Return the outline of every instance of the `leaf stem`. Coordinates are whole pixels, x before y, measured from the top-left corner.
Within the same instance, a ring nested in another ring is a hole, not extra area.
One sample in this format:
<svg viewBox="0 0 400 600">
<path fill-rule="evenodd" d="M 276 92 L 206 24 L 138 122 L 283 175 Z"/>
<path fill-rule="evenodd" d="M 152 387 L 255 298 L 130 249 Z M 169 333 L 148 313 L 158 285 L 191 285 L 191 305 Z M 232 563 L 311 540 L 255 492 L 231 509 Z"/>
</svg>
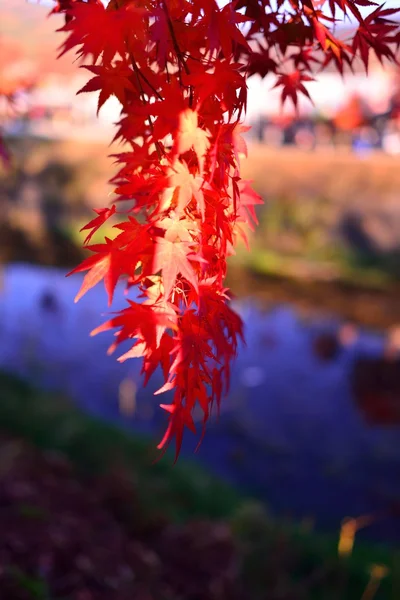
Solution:
<svg viewBox="0 0 400 600">
<path fill-rule="evenodd" d="M 143 104 L 146 104 L 146 100 L 145 95 L 139 76 L 141 73 L 138 67 L 132 52 L 128 49 L 133 68 L 136 78 Z M 150 113 L 148 116 L 148 121 L 151 132 L 153 136 L 159 161 L 162 157 L 163 151 L 159 143 L 159 141 L 155 140 L 154 135 L 154 126 Z"/>
<path fill-rule="evenodd" d="M 175 33 L 173 25 L 168 9 L 166 2 L 164 0 L 163 4 L 165 13 L 167 18 L 168 26 L 173 44 L 178 59 L 179 69 L 181 65 L 184 71 L 185 71 L 186 75 L 190 75 L 190 70 L 184 58 L 184 55 L 179 46 Z M 193 86 L 189 86 L 189 95 L 190 93 L 189 102 L 189 106 L 192 107 L 193 103 Z"/>
</svg>

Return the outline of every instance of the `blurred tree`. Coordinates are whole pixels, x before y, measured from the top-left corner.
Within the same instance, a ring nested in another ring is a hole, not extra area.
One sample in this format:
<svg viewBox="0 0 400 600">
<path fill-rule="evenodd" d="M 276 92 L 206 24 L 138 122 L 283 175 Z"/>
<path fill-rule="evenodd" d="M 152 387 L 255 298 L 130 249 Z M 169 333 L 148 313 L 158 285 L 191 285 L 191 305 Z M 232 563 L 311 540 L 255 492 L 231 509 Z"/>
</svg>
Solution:
<svg viewBox="0 0 400 600">
<path fill-rule="evenodd" d="M 21 46 L 14 40 L 8 39 L 3 36 L 0 41 L 0 116 L 8 110 L 12 111 L 16 111 L 16 101 L 20 92 L 27 92 L 31 90 L 35 84 L 37 76 L 32 70 L 29 64 L 24 63 L 25 56 Z M 10 160 L 10 155 L 4 143 L 1 129 L 0 132 L 0 159 L 7 166 Z"/>
</svg>

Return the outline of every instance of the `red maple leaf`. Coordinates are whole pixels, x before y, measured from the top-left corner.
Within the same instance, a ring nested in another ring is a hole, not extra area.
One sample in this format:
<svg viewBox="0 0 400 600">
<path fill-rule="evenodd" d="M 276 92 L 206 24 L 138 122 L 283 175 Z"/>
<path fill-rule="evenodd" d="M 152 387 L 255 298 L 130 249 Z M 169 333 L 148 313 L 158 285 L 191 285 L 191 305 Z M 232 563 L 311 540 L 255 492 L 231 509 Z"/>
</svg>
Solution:
<svg viewBox="0 0 400 600">
<path fill-rule="evenodd" d="M 380 62 L 385 58 L 393 61 L 397 60 L 392 46 L 396 39 L 396 34 L 400 28 L 396 21 L 387 18 L 400 12 L 400 8 L 387 9 L 383 9 L 383 4 L 367 16 L 365 20 L 361 20 L 353 40 L 353 48 L 354 52 L 359 52 L 367 71 L 369 62 L 369 50 L 372 49 Z"/>
<path fill-rule="evenodd" d="M 172 210 L 168 217 L 164 218 L 157 223 L 159 226 L 165 230 L 164 238 L 169 241 L 173 242 L 177 239 L 183 242 L 193 243 L 193 237 L 198 228 L 195 222 L 185 218 L 179 218 Z"/>
<path fill-rule="evenodd" d="M 161 271 L 163 280 L 164 292 L 165 297 L 168 299 L 174 287 L 179 274 L 184 277 L 197 289 L 197 277 L 192 265 L 189 260 L 193 255 L 190 243 L 179 241 L 172 242 L 164 238 L 156 238 L 156 247 L 155 245 L 153 268 L 154 272 Z"/>
<path fill-rule="evenodd" d="M 298 94 L 301 93 L 307 97 L 312 102 L 309 92 L 302 82 L 314 81 L 314 78 L 298 70 L 296 70 L 288 74 L 279 74 L 276 84 L 272 87 L 282 87 L 281 98 L 283 106 L 287 98 L 290 98 L 296 109 L 298 104 Z"/>
<path fill-rule="evenodd" d="M 206 152 L 209 146 L 209 134 L 203 129 L 198 126 L 198 113 L 190 109 L 181 112 L 179 116 L 179 125 L 175 139 L 174 149 L 177 154 L 183 154 L 189 150 L 193 149 L 197 157 L 201 173 L 203 170 Z"/>
<path fill-rule="evenodd" d="M 182 404 L 175 401 L 173 404 L 168 405 L 160 404 L 160 407 L 165 410 L 170 414 L 168 427 L 163 438 L 156 448 L 163 449 L 172 437 L 175 437 L 176 441 L 175 463 L 177 459 L 182 445 L 184 428 L 186 427 L 195 434 L 196 432 L 196 428 L 191 413 L 192 409 Z"/>
<path fill-rule="evenodd" d="M 133 73 L 131 68 L 127 64 L 122 61 L 117 61 L 114 65 L 105 67 L 96 65 L 90 66 L 85 65 L 82 67 L 87 69 L 96 75 L 81 89 L 77 93 L 91 92 L 100 90 L 97 110 L 97 114 L 101 107 L 110 96 L 114 95 L 121 103 L 125 102 L 126 95 L 127 91 L 135 92 L 135 88 L 132 83 L 131 79 Z"/>
<path fill-rule="evenodd" d="M 269 48 L 264 48 L 258 43 L 259 52 L 252 51 L 249 55 L 248 66 L 248 76 L 256 74 L 260 75 L 262 79 L 263 78 L 270 73 L 275 73 L 277 69 L 278 65 L 276 61 L 271 58 L 271 52 Z"/>
<path fill-rule="evenodd" d="M 175 205 L 176 214 L 181 215 L 194 196 L 199 211 L 204 219 L 204 196 L 201 187 L 203 180 L 201 177 L 193 175 L 190 171 L 187 164 L 181 161 L 174 161 L 169 170 L 169 179 L 168 186 L 165 190 L 162 197 L 162 208 L 165 210 L 170 208 L 171 204 Z"/>
<path fill-rule="evenodd" d="M 241 180 L 238 182 L 239 196 L 240 194 L 239 207 L 239 214 L 243 220 L 247 223 L 251 230 L 255 230 L 251 222 L 252 220 L 256 226 L 258 223 L 258 219 L 254 207 L 257 205 L 262 205 L 263 203 L 261 196 L 254 191 L 251 186 L 251 182 L 246 180 Z M 249 219 L 246 213 L 248 213 Z"/>
<path fill-rule="evenodd" d="M 137 338 L 145 343 L 147 348 L 152 350 L 159 347 L 164 333 L 167 328 L 176 328 L 175 322 L 170 313 L 154 310 L 154 305 L 149 305 L 137 303 L 128 299 L 129 307 L 120 311 L 116 316 L 93 330 L 90 336 L 94 336 L 99 333 L 107 331 L 114 328 L 120 328 L 118 332 L 115 334 L 116 340 L 109 350 L 110 355 L 114 351 L 118 344 L 129 339 L 133 339 Z"/>
<path fill-rule="evenodd" d="M 100 0 L 87 2 L 73 2 L 66 10 L 68 20 L 64 26 L 57 30 L 70 33 L 62 46 L 60 57 L 73 48 L 79 45 L 78 56 L 83 57 L 92 55 L 94 64 L 101 55 L 103 65 L 110 65 L 117 54 L 125 56 L 127 38 L 134 31 L 136 36 L 144 33 L 143 28 L 137 28 L 147 11 L 141 7 L 136 7 L 130 3 L 121 6 L 116 10 L 107 10 Z"/>
<path fill-rule="evenodd" d="M 169 374 L 171 362 L 171 353 L 174 346 L 174 342 L 172 336 L 165 332 L 162 336 L 158 347 L 150 346 L 146 342 L 139 339 L 132 347 L 130 350 L 118 358 L 118 362 L 123 362 L 128 359 L 135 358 L 143 358 L 143 363 L 141 373 L 145 375 L 143 385 L 146 386 L 150 378 L 159 366 L 161 366 L 165 379 L 167 379 Z"/>
<path fill-rule="evenodd" d="M 215 0 L 208 0 L 209 11 L 208 16 L 209 20 L 208 35 L 210 51 L 221 48 L 225 58 L 229 59 L 234 49 L 235 45 L 239 45 L 246 49 L 250 49 L 248 42 L 238 27 L 239 23 L 247 22 L 251 19 L 247 16 L 242 15 L 234 10 L 232 3 L 228 3 L 225 7 L 219 9 Z"/>
<path fill-rule="evenodd" d="M 75 298 L 75 303 L 94 286 L 103 280 L 108 296 L 109 305 L 111 305 L 115 288 L 119 278 L 123 271 L 126 260 L 126 256 L 114 242 L 108 238 L 105 238 L 105 244 L 100 244 L 87 246 L 88 249 L 96 254 L 87 258 L 77 267 L 67 274 L 70 275 L 88 270 L 84 278 L 80 289 Z"/>
<path fill-rule="evenodd" d="M 98 216 L 91 221 L 83 227 L 81 228 L 80 232 L 87 230 L 91 230 L 85 239 L 83 243 L 87 245 L 94 234 L 105 222 L 107 220 L 115 213 L 116 209 L 115 204 L 110 208 L 94 209 Z"/>
</svg>

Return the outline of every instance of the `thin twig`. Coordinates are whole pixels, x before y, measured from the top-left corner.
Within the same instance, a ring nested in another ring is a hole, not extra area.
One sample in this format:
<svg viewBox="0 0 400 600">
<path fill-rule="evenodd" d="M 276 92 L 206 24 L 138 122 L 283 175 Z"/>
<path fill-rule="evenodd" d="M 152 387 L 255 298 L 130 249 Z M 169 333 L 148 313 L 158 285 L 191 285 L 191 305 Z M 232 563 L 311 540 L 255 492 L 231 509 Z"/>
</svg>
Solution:
<svg viewBox="0 0 400 600">
<path fill-rule="evenodd" d="M 158 98 L 159 98 L 162 102 L 164 99 L 161 95 L 154 87 L 144 74 L 139 70 L 138 69 L 138 73 Z"/>
<path fill-rule="evenodd" d="M 132 52 L 129 46 L 128 40 L 125 37 L 125 43 L 131 62 L 136 78 L 137 83 L 139 88 L 141 98 L 143 103 L 146 104 L 146 100 L 144 91 L 142 85 L 140 81 L 139 74 L 143 79 L 160 99 L 163 100 L 162 96 L 156 90 L 140 70 L 138 67 Z M 155 143 L 157 154 L 160 161 L 162 157 L 162 150 L 160 146 L 158 141 L 155 140 Z M 154 138 L 154 127 L 153 122 L 149 114 L 148 119 L 150 129 Z M 118 10 L 120 7 L 117 0 L 115 0 L 117 8 Z"/>
<path fill-rule="evenodd" d="M 144 91 L 141 82 L 139 78 L 140 71 L 135 60 L 133 54 L 129 49 L 129 53 L 138 86 L 139 88 L 142 101 L 145 105 L 147 103 Z M 162 150 L 160 146 L 158 141 L 154 140 L 158 157 L 161 161 L 162 155 Z M 154 139 L 154 126 L 150 113 L 148 116 L 148 120 L 151 132 Z"/>
<path fill-rule="evenodd" d="M 179 46 L 174 30 L 172 21 L 169 14 L 168 8 L 165 1 L 163 3 L 165 13 L 167 18 L 168 26 L 173 44 L 178 60 L 178 64 L 179 72 L 181 72 L 181 65 L 187 76 L 190 75 L 190 70 L 184 58 L 184 55 Z M 189 86 L 189 106 L 192 107 L 194 98 L 193 93 L 193 86 Z M 182 85 L 181 74 L 180 76 L 181 83 Z"/>
<path fill-rule="evenodd" d="M 167 2 L 163 2 L 165 12 L 167 17 L 168 25 L 170 32 L 174 48 L 178 58 L 178 61 L 181 62 L 183 68 L 186 74 L 189 75 L 190 71 L 186 63 L 183 58 L 183 54 L 180 49 L 175 33 L 166 3 Z"/>
</svg>

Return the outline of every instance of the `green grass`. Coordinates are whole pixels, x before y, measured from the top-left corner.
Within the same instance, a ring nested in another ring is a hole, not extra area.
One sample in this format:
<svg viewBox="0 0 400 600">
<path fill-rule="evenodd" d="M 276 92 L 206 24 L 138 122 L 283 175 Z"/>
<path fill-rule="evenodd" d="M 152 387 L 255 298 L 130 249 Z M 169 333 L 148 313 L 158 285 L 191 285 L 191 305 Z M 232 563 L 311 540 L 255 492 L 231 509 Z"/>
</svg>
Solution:
<svg viewBox="0 0 400 600">
<path fill-rule="evenodd" d="M 0 424 L 4 431 L 23 438 L 41 448 L 59 452 L 69 457 L 83 475 L 101 475 L 114 466 L 121 466 L 132 475 L 138 484 L 138 493 L 148 511 L 159 510 L 161 498 L 163 513 L 176 521 L 199 515 L 217 518 L 230 515 L 240 502 L 239 495 L 230 487 L 221 483 L 199 467 L 194 468 L 190 463 L 180 460 L 178 465 L 174 466 L 170 457 L 166 456 L 158 462 L 154 462 L 158 455 L 154 440 L 131 435 L 105 422 L 84 415 L 66 400 L 54 395 L 38 391 L 13 376 L 2 374 L 0 378 Z"/>
<path fill-rule="evenodd" d="M 244 576 L 253 590 L 254 598 L 264 598 L 263 594 L 268 576 L 266 562 L 267 556 L 273 564 L 279 565 L 279 555 L 283 555 L 286 549 L 287 558 L 284 560 L 286 567 L 285 571 L 293 590 L 302 589 L 306 600 L 397 600 L 400 596 L 400 552 L 389 553 L 387 549 L 356 543 L 351 556 L 339 558 L 337 551 L 337 539 L 332 536 L 319 535 L 311 532 L 305 532 L 301 525 L 285 524 L 272 518 L 258 506 L 247 505 L 232 522 L 237 537 L 248 546 L 244 564 Z M 382 565 L 388 569 L 388 575 L 381 580 L 377 592 L 372 596 L 362 596 L 370 578 L 371 570 Z"/>
<path fill-rule="evenodd" d="M 79 247 L 82 247 L 84 241 L 90 230 L 80 231 L 90 220 L 89 218 L 65 224 L 63 228 L 64 233 L 73 243 Z M 95 244 L 104 243 L 104 238 L 107 237 L 112 239 L 121 232 L 113 226 L 118 222 L 115 220 L 110 220 L 103 224 L 101 228 L 94 233 L 90 241 L 90 244 Z M 94 212 L 92 218 L 96 216 Z"/>
<path fill-rule="evenodd" d="M 341 214 L 335 203 L 322 195 L 317 197 L 304 195 L 297 191 L 293 196 L 281 195 L 269 199 L 265 205 L 258 208 L 259 225 L 252 236 L 251 244 L 252 252 L 246 255 L 239 249 L 238 260 L 245 268 L 249 268 L 261 274 L 291 279 L 328 280 L 352 285 L 359 288 L 383 289 L 398 279 L 398 256 L 395 251 L 387 253 L 369 253 L 354 246 L 336 231 L 340 222 Z"/>
<path fill-rule="evenodd" d="M 57 395 L 38 391 L 12 375 L 0 374 L 0 422 L 3 432 L 25 440 L 44 450 L 61 453 L 71 460 L 80 476 L 89 477 L 102 475 L 115 466 L 123 467 L 134 483 L 141 509 L 140 518 L 160 513 L 173 522 L 182 522 L 199 516 L 229 521 L 243 557 L 243 580 L 248 587 L 251 600 L 264 600 L 266 588 L 279 570 L 289 589 L 304 589 L 307 600 L 359 600 L 367 584 L 372 565 L 386 565 L 390 574 L 382 581 L 378 592 L 367 600 L 398 600 L 400 596 L 400 554 L 383 547 L 356 542 L 351 556 L 338 558 L 338 535 L 322 535 L 311 530 L 303 524 L 284 523 L 268 514 L 267 510 L 255 501 L 244 497 L 200 468 L 181 458 L 175 466 L 168 455 L 155 464 L 155 441 L 129 434 L 113 426 L 83 414 Z M 45 597 L 40 582 L 23 581 L 31 588 L 32 597 Z M 34 518 L 43 518 L 35 513 Z M 331 577 L 332 585 L 327 584 Z"/>
<path fill-rule="evenodd" d="M 351 260 L 331 261 L 314 261 L 286 256 L 272 250 L 263 250 L 256 247 L 247 256 L 243 253 L 238 253 L 238 259 L 242 266 L 262 275 L 275 276 L 293 279 L 304 279 L 302 267 L 304 264 L 311 266 L 310 270 L 312 273 L 312 267 L 314 263 L 323 274 L 325 266 L 327 274 L 327 279 L 329 282 L 329 273 L 332 269 L 334 273 L 331 280 L 345 283 L 357 288 L 375 289 L 384 290 L 393 280 L 390 274 L 378 268 L 352 266 Z"/>
<path fill-rule="evenodd" d="M 23 571 L 17 567 L 14 567 L 7 569 L 8 574 L 19 588 L 29 600 L 52 600 L 46 583 L 41 577 L 33 577 Z"/>
</svg>

